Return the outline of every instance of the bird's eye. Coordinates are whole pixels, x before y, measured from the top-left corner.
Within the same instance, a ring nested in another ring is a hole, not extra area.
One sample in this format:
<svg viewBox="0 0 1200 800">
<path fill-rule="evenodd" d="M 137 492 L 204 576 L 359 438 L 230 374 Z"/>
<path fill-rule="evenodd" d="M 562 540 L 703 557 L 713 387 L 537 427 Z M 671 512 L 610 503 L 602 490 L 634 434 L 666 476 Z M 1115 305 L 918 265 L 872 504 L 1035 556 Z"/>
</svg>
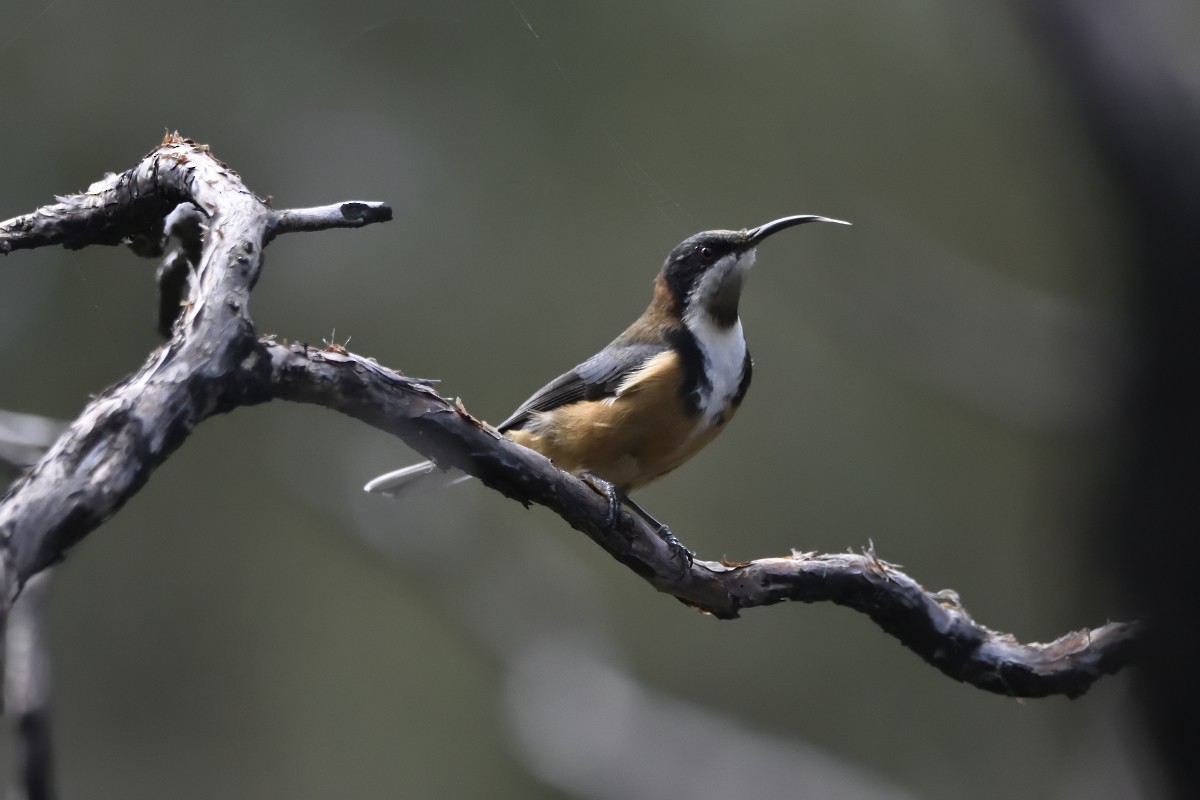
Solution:
<svg viewBox="0 0 1200 800">
<path fill-rule="evenodd" d="M 701 258 L 705 261 L 710 262 L 714 260 L 716 256 L 715 252 L 711 247 L 703 246 L 698 251 Z"/>
</svg>

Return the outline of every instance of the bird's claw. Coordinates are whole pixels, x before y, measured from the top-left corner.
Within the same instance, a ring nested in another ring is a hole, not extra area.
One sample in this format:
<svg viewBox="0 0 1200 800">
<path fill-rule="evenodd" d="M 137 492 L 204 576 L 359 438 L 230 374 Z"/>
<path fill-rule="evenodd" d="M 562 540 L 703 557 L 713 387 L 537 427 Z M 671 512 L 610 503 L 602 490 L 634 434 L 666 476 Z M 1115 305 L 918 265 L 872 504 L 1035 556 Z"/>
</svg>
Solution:
<svg viewBox="0 0 1200 800">
<path fill-rule="evenodd" d="M 606 499 L 608 504 L 606 526 L 616 530 L 620 512 L 621 498 L 612 483 L 592 473 L 586 472 L 581 474 L 580 478 Z"/>
<path fill-rule="evenodd" d="M 656 532 L 661 539 L 667 544 L 672 553 L 673 557 L 685 563 L 688 570 L 694 565 L 695 554 L 682 544 L 666 525 L 661 525 Z"/>
<path fill-rule="evenodd" d="M 609 528 L 618 531 L 622 502 L 628 503 L 632 509 L 648 523 L 656 527 L 655 532 L 668 546 L 674 558 L 685 564 L 687 570 L 692 568 L 695 557 L 694 553 L 681 543 L 665 524 L 660 523 L 616 489 L 612 483 L 592 473 L 585 472 L 579 476 L 599 493 L 605 496 L 608 502 L 606 523 Z"/>
</svg>

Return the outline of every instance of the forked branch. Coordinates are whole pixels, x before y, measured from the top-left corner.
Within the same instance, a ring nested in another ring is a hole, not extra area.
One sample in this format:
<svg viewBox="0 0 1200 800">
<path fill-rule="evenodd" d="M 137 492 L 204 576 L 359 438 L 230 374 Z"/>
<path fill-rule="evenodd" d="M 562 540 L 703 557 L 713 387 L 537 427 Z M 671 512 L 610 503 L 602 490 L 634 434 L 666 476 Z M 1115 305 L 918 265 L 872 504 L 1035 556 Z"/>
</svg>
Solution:
<svg viewBox="0 0 1200 800">
<path fill-rule="evenodd" d="M 208 416 L 278 398 L 333 408 L 397 436 L 441 465 L 461 468 L 512 499 L 548 507 L 658 589 L 719 618 L 735 618 L 742 609 L 786 601 L 832 601 L 861 611 L 945 674 L 987 690 L 1013 696 L 1080 695 L 1099 677 L 1129 664 L 1138 633 L 1135 625 L 1117 623 L 1065 636 L 1051 643 L 1026 645 L 974 623 L 951 593 L 933 594 L 873 554 L 800 554 L 736 564 L 699 561 L 687 569 L 643 521 L 624 513 L 615 529 L 606 524 L 608 503 L 588 485 L 556 468 L 540 454 L 511 443 L 427 386 L 336 346 L 320 350 L 258 337 L 247 310 L 249 294 L 263 265 L 263 248 L 279 233 L 359 226 L 391 218 L 383 203 L 350 202 L 314 209 L 276 211 L 245 188 L 239 177 L 200 146 L 172 135 L 130 171 L 104 179 L 81 194 L 0 224 L 0 253 L 36 246 L 132 243 L 143 254 L 162 255 L 167 214 L 183 204 L 196 208 L 203 218 L 186 283 L 186 301 L 168 340 L 139 370 L 96 397 L 42 460 L 0 499 L 0 547 L 4 548 L 1 581 L 6 609 L 22 585 L 111 516 L 140 489 L 152 471 Z"/>
</svg>

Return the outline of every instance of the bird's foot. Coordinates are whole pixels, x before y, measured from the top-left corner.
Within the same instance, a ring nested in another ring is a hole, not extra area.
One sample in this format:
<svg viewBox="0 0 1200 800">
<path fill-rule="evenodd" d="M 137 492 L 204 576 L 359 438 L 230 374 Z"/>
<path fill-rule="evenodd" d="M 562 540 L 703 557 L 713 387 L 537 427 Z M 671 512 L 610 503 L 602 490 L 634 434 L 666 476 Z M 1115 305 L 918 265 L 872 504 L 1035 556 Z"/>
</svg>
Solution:
<svg viewBox="0 0 1200 800">
<path fill-rule="evenodd" d="M 584 472 L 579 476 L 583 481 L 605 497 L 608 503 L 608 511 L 606 519 L 607 527 L 616 529 L 620 514 L 621 498 L 617 489 L 613 484 L 589 472 Z"/>
<path fill-rule="evenodd" d="M 656 533 L 668 546 L 672 553 L 673 557 L 686 564 L 686 568 L 689 569 L 694 565 L 695 554 L 678 540 L 678 539 L 665 524 L 659 523 Z"/>
<path fill-rule="evenodd" d="M 622 504 L 626 505 L 652 527 L 657 535 L 668 545 L 673 557 L 685 565 L 685 569 L 690 569 L 693 565 L 695 557 L 694 553 L 681 543 L 668 527 L 650 515 L 630 498 L 609 482 L 592 473 L 584 472 L 579 477 L 600 494 L 604 495 L 608 502 L 607 526 L 613 530 L 620 531 L 618 526 Z"/>
</svg>

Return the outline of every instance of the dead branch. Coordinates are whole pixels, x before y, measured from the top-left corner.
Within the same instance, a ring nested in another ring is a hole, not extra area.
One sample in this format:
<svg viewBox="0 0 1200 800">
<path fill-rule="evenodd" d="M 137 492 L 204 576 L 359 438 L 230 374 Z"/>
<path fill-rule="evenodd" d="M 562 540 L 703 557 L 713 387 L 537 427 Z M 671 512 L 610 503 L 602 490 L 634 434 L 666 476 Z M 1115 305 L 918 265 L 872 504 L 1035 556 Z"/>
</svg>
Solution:
<svg viewBox="0 0 1200 800">
<path fill-rule="evenodd" d="M 248 310 L 249 295 L 262 266 L 264 246 L 277 234 L 297 228 L 296 218 L 308 221 L 307 230 L 331 227 L 354 227 L 391 218 L 390 208 L 380 203 L 350 202 L 343 214 L 277 213 L 244 187 L 238 175 L 212 156 L 208 148 L 172 135 L 132 169 L 94 183 L 84 194 L 58 198 L 58 203 L 0 224 L 0 253 L 53 244 L 74 248 L 163 237 L 163 221 L 176 206 L 191 204 L 205 217 L 203 247 L 193 266 L 187 300 L 169 341 L 155 351 L 138 371 L 97 396 L 35 467 L 16 481 L 0 501 L 0 540 L 5 558 L 0 583 L 9 604 L 26 580 L 60 559 L 69 548 L 110 517 L 141 488 L 151 473 L 205 418 L 263 398 L 264 382 L 246 379 L 263 360 Z"/>
<path fill-rule="evenodd" d="M 279 233 L 359 226 L 391 218 L 385 204 L 354 202 L 307 210 L 275 211 L 245 188 L 238 176 L 214 158 L 205 147 L 170 136 L 134 168 L 96 183 L 88 192 L 0 224 L 0 253 L 34 246 L 139 243 L 138 252 L 163 253 L 164 217 L 184 203 L 203 214 L 202 245 L 187 284 L 187 300 L 169 339 L 137 372 L 97 396 L 39 463 L 0 499 L 0 543 L 4 557 L 0 583 L 10 604 L 22 585 L 115 513 L 143 485 L 152 471 L 208 416 L 279 398 L 333 408 L 395 435 L 442 465 L 459 467 L 510 498 L 551 509 L 656 588 L 719 618 L 735 618 L 742 609 L 790 600 L 835 602 L 859 610 L 948 676 L 997 693 L 1015 696 L 1080 695 L 1103 674 L 1115 672 L 1131 661 L 1138 628 L 1122 623 L 1067 635 L 1051 643 L 1025 645 L 974 623 L 951 593 L 933 594 L 873 554 L 795 555 L 736 564 L 699 561 L 686 570 L 662 540 L 639 519 L 624 513 L 616 529 L 606 526 L 607 502 L 588 485 L 561 471 L 542 456 L 508 441 L 427 386 L 334 345 L 322 350 L 257 337 L 247 310 L 250 292 L 262 267 L 264 247 Z"/>
<path fill-rule="evenodd" d="M 51 675 L 48 636 L 45 623 L 45 611 L 53 570 L 46 570 L 31 578 L 9 612 L 5 637 L 4 710 L 11 721 L 14 732 L 15 764 L 9 779 L 9 797 L 15 800 L 48 800 L 57 796 L 54 777 L 50 703 L 51 691 Z"/>
<path fill-rule="evenodd" d="M 462 469 L 513 500 L 548 507 L 660 591 L 721 619 L 735 619 L 743 609 L 788 601 L 833 602 L 864 613 L 901 642 L 950 677 L 999 694 L 1023 697 L 1083 694 L 1099 676 L 1116 672 L 1131 661 L 1139 630 L 1135 624 L 1110 623 L 1096 629 L 1071 632 L 1047 644 L 1021 644 L 1012 637 L 975 623 L 951 591 L 932 593 L 869 550 L 862 554 L 799 554 L 735 564 L 698 560 L 686 571 L 665 543 L 636 515 L 623 513 L 618 531 L 606 525 L 607 502 L 587 484 L 562 471 L 538 453 L 510 442 L 422 383 L 400 375 L 341 348 L 322 349 L 264 341 L 270 360 L 275 397 L 333 408 L 397 436 L 443 466 Z"/>
</svg>

